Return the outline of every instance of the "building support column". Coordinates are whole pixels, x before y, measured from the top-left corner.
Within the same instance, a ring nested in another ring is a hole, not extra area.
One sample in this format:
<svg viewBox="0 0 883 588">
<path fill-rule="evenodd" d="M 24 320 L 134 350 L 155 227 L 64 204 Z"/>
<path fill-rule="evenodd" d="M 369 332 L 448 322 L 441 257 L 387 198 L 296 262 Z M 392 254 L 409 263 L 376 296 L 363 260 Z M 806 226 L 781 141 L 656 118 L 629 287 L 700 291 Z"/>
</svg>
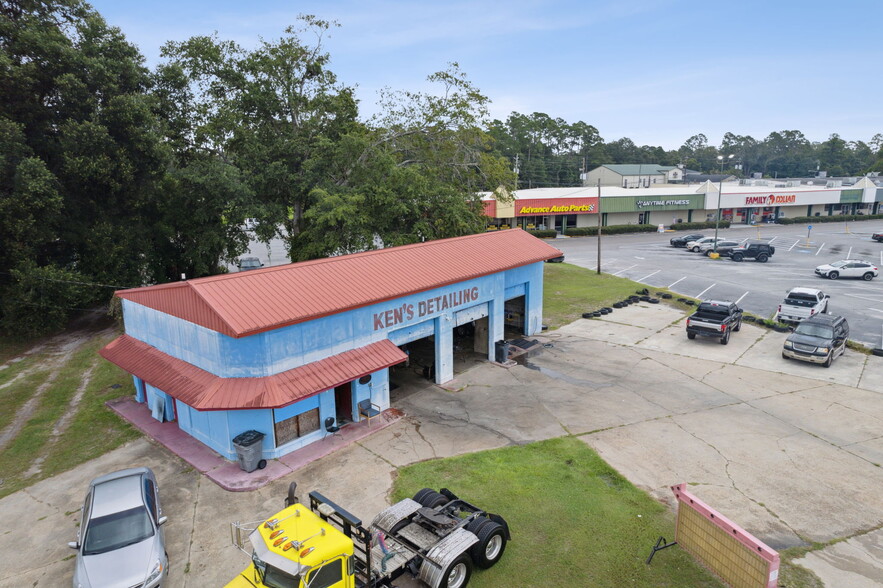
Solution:
<svg viewBox="0 0 883 588">
<path fill-rule="evenodd" d="M 441 384 L 454 378 L 453 365 L 453 317 L 448 314 L 444 314 L 435 319 L 435 384 Z"/>
</svg>

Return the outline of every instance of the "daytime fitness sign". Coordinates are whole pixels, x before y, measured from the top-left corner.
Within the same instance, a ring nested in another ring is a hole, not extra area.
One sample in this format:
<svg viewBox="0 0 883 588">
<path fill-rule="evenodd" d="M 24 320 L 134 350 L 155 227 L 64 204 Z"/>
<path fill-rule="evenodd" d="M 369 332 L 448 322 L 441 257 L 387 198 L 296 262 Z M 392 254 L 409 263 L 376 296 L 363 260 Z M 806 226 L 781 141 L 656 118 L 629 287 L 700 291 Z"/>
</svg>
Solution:
<svg viewBox="0 0 883 588">
<path fill-rule="evenodd" d="M 784 195 L 777 195 L 772 194 L 765 196 L 749 196 L 745 198 L 745 206 L 770 206 L 782 204 L 792 204 L 796 202 L 796 194 Z"/>
<path fill-rule="evenodd" d="M 666 200 L 660 199 L 658 200 L 636 200 L 636 206 L 640 209 L 651 207 L 682 206 L 690 206 L 690 199 Z"/>
<path fill-rule="evenodd" d="M 422 300 L 416 303 L 405 303 L 398 307 L 374 314 L 373 319 L 374 331 L 391 327 L 440 312 L 449 309 L 458 307 L 479 300 L 479 290 L 477 286 Z"/>
</svg>

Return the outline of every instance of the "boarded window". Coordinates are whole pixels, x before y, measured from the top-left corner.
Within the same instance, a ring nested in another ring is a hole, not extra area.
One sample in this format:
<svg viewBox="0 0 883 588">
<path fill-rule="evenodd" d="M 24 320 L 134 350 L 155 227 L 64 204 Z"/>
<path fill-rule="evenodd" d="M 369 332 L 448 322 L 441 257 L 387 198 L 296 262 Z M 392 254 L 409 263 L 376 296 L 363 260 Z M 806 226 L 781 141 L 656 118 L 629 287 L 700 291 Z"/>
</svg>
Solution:
<svg viewBox="0 0 883 588">
<path fill-rule="evenodd" d="M 275 435 L 277 447 L 297 438 L 313 432 L 319 430 L 319 409 L 315 408 L 275 423 Z"/>
</svg>

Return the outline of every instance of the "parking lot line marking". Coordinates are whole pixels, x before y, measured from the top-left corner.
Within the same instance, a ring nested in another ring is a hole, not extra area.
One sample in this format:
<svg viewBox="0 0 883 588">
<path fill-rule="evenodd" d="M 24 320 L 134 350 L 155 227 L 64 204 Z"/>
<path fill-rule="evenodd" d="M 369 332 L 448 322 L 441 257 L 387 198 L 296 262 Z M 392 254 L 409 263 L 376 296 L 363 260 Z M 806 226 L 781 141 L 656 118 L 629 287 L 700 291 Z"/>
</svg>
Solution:
<svg viewBox="0 0 883 588">
<path fill-rule="evenodd" d="M 686 279 L 686 276 L 684 276 L 671 284 L 666 288 L 671 288 L 678 283 L 683 280 Z"/>
<path fill-rule="evenodd" d="M 817 256 L 822 250 L 824 247 L 826 243 L 822 243 L 822 244 L 818 249 L 815 255 Z M 883 252 L 881 252 L 881 259 L 883 259 Z"/>
<path fill-rule="evenodd" d="M 745 293 L 736 300 L 736 304 L 738 304 L 749 292 L 750 291 L 746 291 Z"/>
<path fill-rule="evenodd" d="M 769 240 L 769 244 L 772 244 L 778 237 L 779 236 L 774 236 Z"/>
<path fill-rule="evenodd" d="M 710 286 L 694 297 L 697 298 L 702 298 L 700 297 L 717 284 L 715 283 Z"/>
<path fill-rule="evenodd" d="M 800 241 L 795 241 L 795 243 L 788 249 L 789 253 L 799 242 Z"/>
<path fill-rule="evenodd" d="M 658 270 L 654 272 L 635 281 L 640 282 L 645 282 L 643 281 L 650 277 L 651 277 L 657 273 L 658 273 L 662 270 Z"/>
<path fill-rule="evenodd" d="M 869 307 L 869 310 L 875 311 L 881 313 L 883 313 L 883 310 L 878 309 Z"/>
<path fill-rule="evenodd" d="M 846 257 L 846 259 L 851 259 L 851 257 L 852 247 L 850 247 Z"/>
<path fill-rule="evenodd" d="M 618 272 L 611 274 L 615 276 L 619 274 L 629 270 L 636 266 L 638 264 L 635 264 Z"/>
</svg>

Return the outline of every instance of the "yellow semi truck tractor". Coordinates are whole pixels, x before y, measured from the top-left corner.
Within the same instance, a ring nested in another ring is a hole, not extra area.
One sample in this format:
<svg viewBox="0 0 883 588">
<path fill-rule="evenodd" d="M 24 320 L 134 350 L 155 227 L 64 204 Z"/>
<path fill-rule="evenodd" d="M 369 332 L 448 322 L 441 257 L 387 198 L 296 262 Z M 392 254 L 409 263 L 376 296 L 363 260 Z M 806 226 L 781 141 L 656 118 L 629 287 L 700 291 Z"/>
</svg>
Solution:
<svg viewBox="0 0 883 588">
<path fill-rule="evenodd" d="M 502 556 L 507 543 L 511 539 L 508 525 L 502 517 L 488 513 L 460 499 L 448 490 L 421 489 L 412 499 L 402 500 L 379 513 L 368 528 L 363 527 L 361 520 L 315 491 L 309 494 L 309 508 L 298 501 L 296 494 L 296 483 L 291 483 L 285 502 L 285 508 L 266 520 L 255 523 L 231 523 L 233 544 L 251 556 L 252 563 L 229 584 L 226 588 L 359 588 L 390 587 L 394 579 L 404 574 L 411 574 L 432 588 L 464 588 L 468 583 L 474 568 L 490 569 Z"/>
</svg>

